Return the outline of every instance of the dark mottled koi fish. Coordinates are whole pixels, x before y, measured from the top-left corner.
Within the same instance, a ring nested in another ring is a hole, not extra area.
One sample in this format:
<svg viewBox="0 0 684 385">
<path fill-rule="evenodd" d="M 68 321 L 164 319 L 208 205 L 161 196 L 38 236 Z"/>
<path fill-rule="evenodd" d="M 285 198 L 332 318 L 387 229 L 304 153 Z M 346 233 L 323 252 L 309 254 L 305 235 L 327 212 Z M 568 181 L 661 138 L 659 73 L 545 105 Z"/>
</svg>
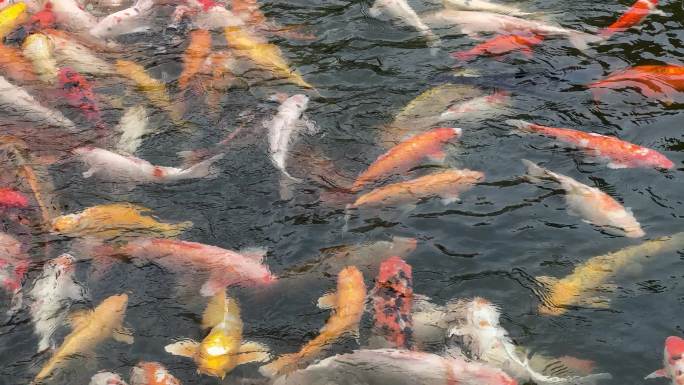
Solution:
<svg viewBox="0 0 684 385">
<path fill-rule="evenodd" d="M 373 292 L 374 324 L 379 334 L 381 334 L 397 348 L 411 348 L 412 325 L 411 308 L 412 310 L 413 291 L 412 270 L 411 266 L 398 256 L 393 256 L 382 262 Z"/>
</svg>

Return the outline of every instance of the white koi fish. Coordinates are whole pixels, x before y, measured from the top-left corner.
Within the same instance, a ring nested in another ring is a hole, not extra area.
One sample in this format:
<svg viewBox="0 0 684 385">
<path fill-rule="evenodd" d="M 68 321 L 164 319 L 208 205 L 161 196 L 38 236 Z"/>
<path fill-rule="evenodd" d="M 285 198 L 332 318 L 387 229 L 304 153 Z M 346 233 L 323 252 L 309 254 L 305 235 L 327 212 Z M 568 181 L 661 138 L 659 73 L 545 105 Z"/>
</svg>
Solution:
<svg viewBox="0 0 684 385">
<path fill-rule="evenodd" d="M 92 376 L 89 385 L 128 385 L 119 375 L 111 372 L 99 372 Z"/>
<path fill-rule="evenodd" d="M 440 40 L 426 24 L 421 19 L 418 15 L 405 0 L 376 0 L 372 7 L 369 10 L 369 15 L 377 19 L 381 14 L 385 13 L 391 17 L 399 20 L 403 23 L 414 28 L 422 34 L 428 41 L 433 48 L 440 45 Z"/>
<path fill-rule="evenodd" d="M 150 17 L 155 4 L 154 0 L 138 0 L 133 6 L 111 14 L 102 19 L 90 30 L 90 34 L 95 37 L 102 38 L 113 38 L 121 35 L 149 30 Z"/>
<path fill-rule="evenodd" d="M 118 151 L 129 154 L 134 154 L 141 145 L 143 136 L 149 133 L 148 124 L 149 123 L 146 109 L 140 105 L 127 109 L 120 121 L 118 126 L 118 130 L 121 134 L 119 141 L 116 147 Z"/>
<path fill-rule="evenodd" d="M 525 12 L 516 7 L 495 3 L 485 0 L 444 0 L 445 7 L 466 11 L 483 11 L 515 16 L 521 16 L 530 15 L 530 12 Z"/>
<path fill-rule="evenodd" d="M 88 33 L 97 23 L 97 18 L 85 10 L 81 8 L 76 0 L 51 0 L 52 7 L 51 9 L 58 24 L 67 30 L 78 33 Z"/>
</svg>

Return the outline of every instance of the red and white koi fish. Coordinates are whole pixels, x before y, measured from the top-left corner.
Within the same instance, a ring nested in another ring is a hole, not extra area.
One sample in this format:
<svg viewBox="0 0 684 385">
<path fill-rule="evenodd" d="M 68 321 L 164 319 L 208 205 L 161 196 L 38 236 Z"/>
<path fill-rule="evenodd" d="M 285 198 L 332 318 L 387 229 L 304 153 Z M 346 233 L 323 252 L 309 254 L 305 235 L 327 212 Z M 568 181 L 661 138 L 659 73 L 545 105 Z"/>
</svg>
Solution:
<svg viewBox="0 0 684 385">
<path fill-rule="evenodd" d="M 497 36 L 477 45 L 469 50 L 456 52 L 450 54 L 455 58 L 461 61 L 467 61 L 482 56 L 493 56 L 497 57 L 517 51 L 521 52 L 526 57 L 531 58 L 533 55 L 532 47 L 540 44 L 544 41 L 544 36 L 536 34 L 524 35 L 526 34 L 507 34 Z"/>
<path fill-rule="evenodd" d="M 641 23 L 649 14 L 654 12 L 658 4 L 658 0 L 637 0 L 630 8 L 613 23 L 609 26 L 599 31 L 599 35 L 607 38 L 616 33 L 624 31 Z"/>
<path fill-rule="evenodd" d="M 121 35 L 145 31 L 150 29 L 150 20 L 155 3 L 155 0 L 137 0 L 135 4 L 130 7 L 111 14 L 100 20 L 95 26 L 90 29 L 90 34 L 95 37 L 105 39 L 110 38 L 114 38 Z"/>
<path fill-rule="evenodd" d="M 28 198 L 22 193 L 16 190 L 9 188 L 0 188 L 0 206 L 10 208 L 28 208 Z"/>
<path fill-rule="evenodd" d="M 684 339 L 676 336 L 670 336 L 665 340 L 664 359 L 664 368 L 656 371 L 647 376 L 646 379 L 650 379 L 654 378 L 663 377 L 670 379 L 672 385 L 684 385 Z"/>
<path fill-rule="evenodd" d="M 614 137 L 565 128 L 546 127 L 521 120 L 506 120 L 507 123 L 526 133 L 535 133 L 556 139 L 580 149 L 590 156 L 608 159 L 608 168 L 620 168 L 651 167 L 669 169 L 674 168 L 674 163 L 662 154 L 654 150 L 627 142 Z"/>
<path fill-rule="evenodd" d="M 211 177 L 215 176 L 216 172 L 212 167 L 215 162 L 223 158 L 224 154 L 219 154 L 185 169 L 172 167 L 156 166 L 145 160 L 132 156 L 122 155 L 99 148 L 81 147 L 73 151 L 89 168 L 83 175 L 86 179 L 95 175 L 113 182 L 154 183 L 169 183 L 181 180 Z"/>
<path fill-rule="evenodd" d="M 76 266 L 74 257 L 68 254 L 64 254 L 59 257 L 49 261 L 45 265 L 40 276 L 35 282 L 29 293 L 31 300 L 30 311 L 36 333 L 40 338 L 38 346 L 38 353 L 51 347 L 55 349 L 56 345 L 52 340 L 53 333 L 64 321 L 71 303 L 84 300 L 87 296 L 85 288 L 76 282 L 74 275 Z"/>
<path fill-rule="evenodd" d="M 131 385 L 181 385 L 181 382 L 171 374 L 168 371 L 163 365 L 157 362 L 139 362 L 131 371 L 130 379 Z"/>
<path fill-rule="evenodd" d="M 379 273 L 376 279 L 375 286 L 371 293 L 374 312 L 374 328 L 377 334 L 384 338 L 394 348 L 407 349 L 412 347 L 413 322 L 411 314 L 413 299 L 413 283 L 411 266 L 398 256 L 393 256 L 381 263 Z"/>
<path fill-rule="evenodd" d="M 602 93 L 600 89 L 614 89 L 637 88 L 645 96 L 662 102 L 666 104 L 671 104 L 675 96 L 680 92 L 684 92 L 684 66 L 676 65 L 644 65 L 630 68 L 613 73 L 604 79 L 592 83 L 588 85 L 594 95 L 594 99 L 597 101 Z"/>
<path fill-rule="evenodd" d="M 92 376 L 89 385 L 128 385 L 119 375 L 111 372 L 99 372 Z"/>
<path fill-rule="evenodd" d="M 101 129 L 105 128 L 105 124 L 102 117 L 95 95 L 89 82 L 80 74 L 71 68 L 66 67 L 59 70 L 58 76 L 60 87 L 67 102 L 71 106 L 80 110 L 89 122 Z"/>
<path fill-rule="evenodd" d="M 479 116 L 484 117 L 499 113 L 498 108 L 508 105 L 510 102 L 510 93 L 506 91 L 495 91 L 494 93 L 487 95 L 472 98 L 453 105 L 439 115 L 439 122 L 456 120 L 468 116 L 476 114 Z"/>
<path fill-rule="evenodd" d="M 643 237 L 645 233 L 631 211 L 623 206 L 610 196 L 599 189 L 585 185 L 567 176 L 552 172 L 537 165 L 523 158 L 523 162 L 526 166 L 529 180 L 537 182 L 541 179 L 550 179 L 556 181 L 566 192 L 566 200 L 570 214 L 579 216 L 586 222 L 601 228 L 608 233 L 635 238 Z"/>
<path fill-rule="evenodd" d="M 466 11 L 480 11 L 491 12 L 515 16 L 523 16 L 530 15 L 530 12 L 525 12 L 516 7 L 492 2 L 485 0 L 443 0 L 445 7 Z"/>
</svg>

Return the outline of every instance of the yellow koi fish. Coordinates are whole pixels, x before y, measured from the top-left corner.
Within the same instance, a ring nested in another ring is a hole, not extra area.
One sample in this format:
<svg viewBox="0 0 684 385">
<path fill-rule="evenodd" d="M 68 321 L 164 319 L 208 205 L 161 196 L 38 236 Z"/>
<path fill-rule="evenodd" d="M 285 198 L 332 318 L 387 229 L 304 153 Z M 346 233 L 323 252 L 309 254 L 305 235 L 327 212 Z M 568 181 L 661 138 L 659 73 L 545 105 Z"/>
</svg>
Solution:
<svg viewBox="0 0 684 385">
<path fill-rule="evenodd" d="M 53 55 L 54 47 L 52 41 L 46 36 L 42 34 L 32 34 L 26 38 L 23 44 L 22 49 L 23 56 L 31 61 L 35 73 L 42 82 L 49 84 L 56 84 L 59 71 L 56 60 Z"/>
<path fill-rule="evenodd" d="M 91 352 L 97 345 L 105 341 L 110 337 L 120 342 L 131 344 L 133 340 L 131 332 L 122 327 L 128 300 L 128 296 L 124 294 L 111 296 L 106 299 L 92 311 L 80 311 L 72 314 L 70 320 L 73 330 L 65 339 L 63 343 L 55 352 L 35 378 L 32 384 L 39 384 L 61 366 L 71 357 Z"/>
<path fill-rule="evenodd" d="M 294 84 L 305 88 L 314 89 L 312 85 L 306 82 L 300 74 L 295 71 L 291 70 L 280 49 L 276 46 L 267 42 L 238 26 L 224 28 L 224 32 L 229 47 L 243 54 L 259 66 L 272 72 L 276 75 L 285 79 Z"/>
<path fill-rule="evenodd" d="M 71 236 L 94 236 L 100 238 L 112 238 L 124 235 L 147 235 L 171 237 L 175 237 L 192 226 L 192 222 L 184 222 L 176 224 L 170 224 L 157 221 L 154 217 L 142 214 L 152 211 L 147 208 L 127 203 L 115 203 L 90 207 L 79 213 L 60 216 L 52 221 L 52 231 L 61 234 Z"/>
<path fill-rule="evenodd" d="M 334 309 L 334 313 L 328 320 L 317 337 L 307 343 L 299 352 L 283 355 L 268 365 L 262 366 L 259 370 L 263 375 L 273 378 L 286 374 L 298 369 L 299 365 L 307 362 L 314 358 L 328 345 L 334 342 L 344 335 L 350 333 L 358 336 L 358 327 L 365 308 L 366 290 L 362 273 L 355 266 L 348 266 L 339 273 L 336 293 L 327 294 L 319 299 L 318 306 L 325 309 Z"/>
<path fill-rule="evenodd" d="M 178 105 L 174 106 L 165 85 L 162 81 L 152 78 L 145 70 L 143 66 L 127 60 L 117 60 L 116 67 L 118 74 L 133 81 L 141 92 L 143 92 L 153 105 L 167 112 L 175 124 L 182 123 L 182 112 Z"/>
<path fill-rule="evenodd" d="M 193 340 L 184 340 L 166 346 L 165 350 L 172 354 L 192 358 L 198 366 L 198 372 L 223 379 L 227 373 L 231 372 L 236 366 L 251 362 L 262 362 L 270 359 L 269 348 L 259 343 L 242 341 L 243 323 L 240 316 L 240 309 L 236 300 L 226 295 L 225 288 L 211 298 L 204 313 L 202 323 L 202 328 L 211 328 L 210 332 L 201 343 Z"/>
<path fill-rule="evenodd" d="M 0 40 L 4 39 L 9 33 L 22 23 L 28 18 L 27 12 L 27 4 L 23 3 L 16 3 L 5 8 L 0 12 Z"/>
<path fill-rule="evenodd" d="M 559 279 L 551 277 L 538 277 L 537 279 L 548 286 L 548 294 L 544 296 L 543 303 L 539 305 L 539 312 L 546 315 L 562 315 L 568 310 L 566 306 L 579 305 L 598 307 L 609 307 L 609 299 L 588 296 L 589 292 L 599 289 L 606 284 L 607 280 L 638 260 L 647 256 L 652 256 L 678 250 L 684 247 L 684 231 L 670 236 L 644 242 L 638 245 L 632 246 L 607 254 L 594 257 L 576 267 L 572 273 L 563 279 Z"/>
</svg>

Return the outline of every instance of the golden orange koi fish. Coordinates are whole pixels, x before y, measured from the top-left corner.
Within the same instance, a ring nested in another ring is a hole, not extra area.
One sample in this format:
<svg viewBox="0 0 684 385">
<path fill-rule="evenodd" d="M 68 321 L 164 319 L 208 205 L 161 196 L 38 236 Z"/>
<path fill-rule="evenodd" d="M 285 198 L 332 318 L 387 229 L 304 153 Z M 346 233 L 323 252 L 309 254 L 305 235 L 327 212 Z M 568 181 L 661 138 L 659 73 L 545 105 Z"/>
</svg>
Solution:
<svg viewBox="0 0 684 385">
<path fill-rule="evenodd" d="M 594 257 L 576 267 L 570 275 L 561 279 L 550 277 L 540 277 L 536 279 L 548 286 L 548 294 L 544 295 L 543 302 L 538 309 L 541 314 L 558 316 L 568 311 L 567 306 L 580 305 L 603 308 L 609 307 L 609 299 L 589 295 L 590 291 L 599 289 L 606 285 L 606 281 L 640 259 L 678 250 L 684 247 L 684 231 L 670 236 L 644 242 L 638 245 L 632 246 L 607 254 Z"/>
<path fill-rule="evenodd" d="M 190 34 L 190 41 L 183 58 L 184 68 L 178 80 L 179 86 L 181 90 L 186 89 L 190 81 L 200 70 L 204 61 L 211 52 L 211 35 L 208 30 L 201 29 L 197 30 L 193 30 Z"/>
<path fill-rule="evenodd" d="M 19 2 L 9 6 L 0 11 L 0 41 L 2 40 L 13 30 L 28 19 L 27 9 L 27 5 L 23 2 Z"/>
<path fill-rule="evenodd" d="M 300 74 L 295 71 L 291 70 L 280 49 L 276 46 L 267 42 L 244 29 L 238 26 L 224 28 L 224 33 L 229 47 L 243 54 L 259 66 L 272 72 L 276 75 L 285 79 L 294 84 L 305 88 L 314 89 L 312 85 L 306 82 Z"/>
<path fill-rule="evenodd" d="M 334 342 L 344 335 L 350 333 L 358 336 L 358 327 L 365 308 L 366 290 L 362 273 L 354 266 L 348 266 L 338 273 L 337 292 L 325 295 L 318 300 L 318 307 L 334 309 L 334 313 L 328 320 L 317 337 L 310 341 L 296 353 L 282 355 L 277 359 L 259 369 L 262 374 L 272 378 L 289 373 L 297 369 L 299 365 L 307 362 L 314 358 L 328 345 Z"/>
<path fill-rule="evenodd" d="M 226 295 L 224 288 L 211 298 L 204 313 L 202 323 L 202 328 L 211 328 L 210 332 L 201 343 L 191 340 L 184 340 L 166 346 L 165 350 L 172 354 L 192 358 L 198 366 L 198 372 L 223 379 L 227 373 L 231 372 L 236 366 L 251 362 L 262 362 L 270 359 L 269 348 L 259 343 L 243 341 L 243 323 L 240 316 L 240 309 L 236 300 Z"/>
<path fill-rule="evenodd" d="M 99 238 L 113 238 L 124 235 L 145 235 L 175 237 L 193 225 L 191 221 L 174 224 L 170 224 L 157 221 L 154 217 L 143 214 L 152 211 L 147 208 L 127 203 L 115 203 L 90 207 L 79 213 L 60 216 L 52 221 L 52 231 L 69 236 L 93 236 Z"/>
<path fill-rule="evenodd" d="M 73 330 L 65 339 L 63 343 L 55 352 L 35 378 L 32 384 L 39 384 L 65 363 L 71 357 L 91 352 L 96 346 L 105 341 L 110 337 L 120 342 L 131 344 L 133 340 L 131 332 L 122 327 L 128 300 L 128 296 L 124 294 L 111 296 L 106 299 L 92 311 L 80 311 L 72 314 L 70 320 Z"/>
</svg>

